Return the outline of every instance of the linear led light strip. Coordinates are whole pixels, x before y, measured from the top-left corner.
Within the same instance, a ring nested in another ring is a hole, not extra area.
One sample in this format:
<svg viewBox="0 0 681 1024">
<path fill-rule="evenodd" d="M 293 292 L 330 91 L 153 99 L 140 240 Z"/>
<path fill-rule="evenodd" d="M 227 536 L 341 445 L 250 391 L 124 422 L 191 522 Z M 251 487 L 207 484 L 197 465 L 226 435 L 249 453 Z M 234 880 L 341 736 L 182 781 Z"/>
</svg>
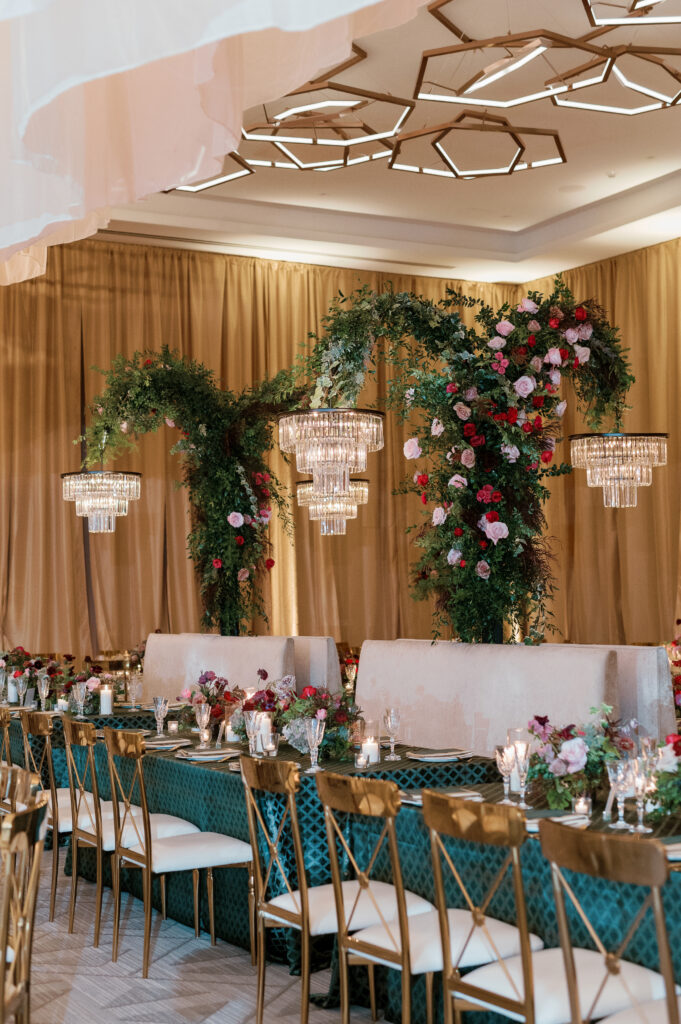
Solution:
<svg viewBox="0 0 681 1024">
<path fill-rule="evenodd" d="M 489 85 L 525 65 L 539 56 L 548 49 L 545 45 L 535 46 L 528 52 L 518 58 L 504 58 L 500 61 L 493 64 L 484 70 L 481 78 L 474 82 L 464 91 L 467 95 Z"/>
<path fill-rule="evenodd" d="M 355 100 L 341 100 L 333 101 L 329 100 L 290 108 L 278 114 L 272 116 L 272 120 L 276 122 L 280 122 L 287 118 L 296 114 L 309 112 L 315 110 L 330 108 L 352 108 L 360 104 L 362 100 L 359 99 Z"/>
<path fill-rule="evenodd" d="M 674 104 L 681 95 L 680 91 L 674 96 L 668 96 L 629 80 L 615 63 L 612 69 L 614 74 L 625 87 L 656 99 L 657 102 L 638 107 L 630 108 L 569 100 L 564 98 L 554 98 L 555 105 L 609 113 L 623 114 L 629 116 L 652 111 Z"/>
<path fill-rule="evenodd" d="M 393 163 L 391 169 L 451 178 L 460 178 L 466 180 L 479 176 L 508 173 L 508 168 L 499 168 L 483 169 L 455 174 L 453 171 L 449 171 L 398 163 Z M 530 162 L 531 163 L 522 162 L 515 165 L 511 173 L 522 170 L 564 163 L 561 157 L 556 157 Z"/>
<path fill-rule="evenodd" d="M 351 139 L 324 139 L 320 140 L 309 138 L 304 136 L 296 137 L 268 134 L 257 132 L 247 132 L 244 128 L 242 132 L 243 138 L 249 141 L 263 141 L 273 143 L 303 144 L 345 147 L 364 144 L 373 141 L 379 141 L 393 136 L 398 133 L 403 122 L 411 108 L 405 107 L 398 121 L 392 129 L 385 132 L 375 133 L 361 136 Z"/>
<path fill-rule="evenodd" d="M 213 187 L 219 184 L 231 181 L 241 177 L 254 173 L 248 169 L 243 169 L 227 175 L 223 175 L 194 185 L 188 185 L 176 186 L 176 190 L 192 192 L 192 193 L 199 192 L 205 189 Z"/>
<path fill-rule="evenodd" d="M 593 0 L 587 0 L 586 5 L 594 26 L 632 26 L 639 27 L 643 25 L 654 25 L 681 24 L 681 15 L 660 16 L 654 15 L 646 15 L 642 18 L 632 17 L 631 13 L 627 16 L 619 18 L 605 17 L 598 17 L 594 12 Z M 665 0 L 635 0 L 630 11 L 639 11 L 647 7 L 652 7 Z"/>
</svg>

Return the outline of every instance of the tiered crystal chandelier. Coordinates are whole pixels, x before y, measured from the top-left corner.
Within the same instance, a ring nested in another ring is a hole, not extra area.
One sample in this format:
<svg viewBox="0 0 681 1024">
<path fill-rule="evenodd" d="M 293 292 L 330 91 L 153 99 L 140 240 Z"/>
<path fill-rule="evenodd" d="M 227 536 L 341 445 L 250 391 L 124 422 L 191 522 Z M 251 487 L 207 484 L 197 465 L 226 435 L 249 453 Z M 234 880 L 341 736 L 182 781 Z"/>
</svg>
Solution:
<svg viewBox="0 0 681 1024">
<path fill-rule="evenodd" d="M 115 531 L 116 517 L 128 515 L 128 502 L 139 499 L 141 474 L 134 472 L 116 472 L 102 470 L 62 473 L 63 500 L 75 502 L 76 514 L 80 517 L 86 517 L 88 521 L 88 532 L 93 533 L 111 533 Z"/>
<path fill-rule="evenodd" d="M 652 468 L 667 464 L 667 433 L 630 434 L 614 433 L 594 434 L 579 434 L 570 436 L 572 466 L 587 470 L 587 486 L 603 488 L 603 502 L 605 507 L 629 508 L 637 506 L 637 490 L 639 486 L 650 486 L 652 482 Z"/>
<path fill-rule="evenodd" d="M 297 483 L 297 499 L 299 507 L 307 507 L 310 520 L 320 522 L 321 536 L 346 535 L 347 520 L 357 518 L 359 505 L 368 503 L 369 482 L 364 479 L 350 480 L 348 495 L 330 495 L 320 496 L 315 493 L 312 481 Z"/>
</svg>

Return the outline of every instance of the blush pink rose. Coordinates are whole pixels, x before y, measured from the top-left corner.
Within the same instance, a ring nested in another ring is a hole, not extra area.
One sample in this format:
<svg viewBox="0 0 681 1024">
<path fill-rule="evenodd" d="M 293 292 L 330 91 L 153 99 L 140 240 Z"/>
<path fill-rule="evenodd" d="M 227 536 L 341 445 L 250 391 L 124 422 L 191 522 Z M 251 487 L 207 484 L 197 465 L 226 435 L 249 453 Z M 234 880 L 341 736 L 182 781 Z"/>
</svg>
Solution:
<svg viewBox="0 0 681 1024">
<path fill-rule="evenodd" d="M 431 429 L 431 434 L 436 437 L 441 435 L 444 430 L 444 426 L 440 420 L 435 417 L 432 422 Z"/>
<path fill-rule="evenodd" d="M 408 459 L 415 459 L 421 457 L 422 452 L 417 438 L 409 438 L 404 444 L 403 450 L 404 456 Z"/>
<path fill-rule="evenodd" d="M 473 386 L 468 388 L 464 393 L 464 398 L 468 401 L 474 401 L 478 396 L 478 392 L 477 388 Z"/>
<path fill-rule="evenodd" d="M 567 403 L 564 399 L 556 406 L 555 413 L 560 419 L 563 416 L 567 407 Z"/>
<path fill-rule="evenodd" d="M 489 564 L 485 560 L 481 560 L 476 564 L 475 571 L 480 578 L 485 580 L 489 578 L 491 571 Z"/>
<path fill-rule="evenodd" d="M 507 320 L 502 320 L 496 324 L 496 328 L 497 333 L 504 337 L 508 337 L 513 331 L 515 329 L 513 324 Z"/>
<path fill-rule="evenodd" d="M 175 427 L 175 424 L 173 420 L 167 417 L 165 419 L 165 424 L 171 429 Z"/>
<path fill-rule="evenodd" d="M 437 506 L 433 511 L 432 518 L 432 522 L 434 526 L 444 525 L 447 517 L 447 513 L 445 509 L 441 506 Z"/>
<path fill-rule="evenodd" d="M 549 372 L 548 376 L 550 380 L 554 387 L 558 387 L 561 381 L 561 371 L 557 368 L 552 368 Z"/>
<path fill-rule="evenodd" d="M 578 327 L 579 338 L 582 340 L 589 340 L 593 333 L 593 328 L 592 324 L 588 323 L 583 323 Z"/>
<path fill-rule="evenodd" d="M 240 512 L 234 511 L 228 515 L 227 520 L 230 526 L 234 528 L 238 528 L 242 527 L 244 523 L 244 517 Z"/>
<path fill-rule="evenodd" d="M 590 348 L 583 346 L 577 345 L 575 344 L 574 348 L 574 352 L 578 360 L 579 364 L 585 363 L 589 360 L 590 356 Z"/>
<path fill-rule="evenodd" d="M 191 699 L 191 692 L 190 688 L 186 687 L 181 691 L 180 696 L 181 700 L 187 701 Z"/>
<path fill-rule="evenodd" d="M 323 708 L 319 708 L 316 713 L 316 718 L 321 721 L 325 720 L 327 717 L 327 709 Z"/>
<path fill-rule="evenodd" d="M 568 773 L 572 774 L 583 770 L 586 764 L 588 751 L 588 747 L 585 741 L 580 737 L 576 737 L 562 743 L 559 755 L 560 759 L 566 763 Z"/>
<path fill-rule="evenodd" d="M 536 303 L 527 297 L 526 297 L 521 300 L 520 304 L 516 307 L 518 312 L 536 313 L 539 307 Z"/>
<path fill-rule="evenodd" d="M 568 343 L 573 344 L 580 339 L 579 329 L 573 328 L 569 328 L 564 332 L 564 337 Z"/>
<path fill-rule="evenodd" d="M 450 480 L 449 479 L 448 485 L 453 487 L 459 489 L 463 488 L 467 486 L 467 480 L 462 475 L 458 474 L 454 474 Z"/>
<path fill-rule="evenodd" d="M 96 676 L 92 676 L 87 679 L 86 684 L 88 691 L 92 692 L 99 687 L 99 680 Z"/>
<path fill-rule="evenodd" d="M 507 538 L 509 534 L 508 526 L 504 523 L 500 521 L 494 522 L 486 522 L 485 531 L 487 537 L 496 546 L 499 540 Z"/>
<path fill-rule="evenodd" d="M 462 554 L 461 550 L 453 548 L 448 552 L 447 559 L 448 564 L 452 566 L 456 566 L 459 562 L 461 560 Z"/>
<path fill-rule="evenodd" d="M 502 454 L 507 460 L 510 463 L 515 463 L 520 455 L 520 452 L 516 445 L 502 444 L 500 449 Z"/>
<path fill-rule="evenodd" d="M 527 326 L 530 333 L 538 333 L 541 329 L 541 324 L 535 320 L 529 321 Z"/>
<path fill-rule="evenodd" d="M 516 393 L 519 397 L 526 398 L 536 388 L 536 381 L 531 376 L 523 375 L 515 381 L 513 386 Z"/>
<path fill-rule="evenodd" d="M 249 570 L 245 568 L 240 568 L 237 574 L 237 580 L 240 582 L 244 582 L 248 580 L 250 575 Z"/>
<path fill-rule="evenodd" d="M 500 350 L 504 348 L 506 344 L 505 338 L 501 337 L 495 337 L 488 341 L 488 347 L 494 350 Z"/>
<path fill-rule="evenodd" d="M 530 361 L 530 367 L 537 373 L 541 372 L 542 366 L 542 360 L 540 356 L 534 356 Z"/>
<path fill-rule="evenodd" d="M 553 347 L 549 349 L 544 358 L 544 362 L 556 366 L 561 366 L 562 362 L 562 358 L 559 348 Z"/>
<path fill-rule="evenodd" d="M 461 461 L 464 466 L 469 469 L 473 468 L 475 464 L 475 452 L 470 448 L 464 449 L 461 455 Z"/>
<path fill-rule="evenodd" d="M 454 411 L 460 420 L 464 421 L 469 419 L 471 415 L 471 409 L 462 402 L 457 402 L 453 407 Z"/>
</svg>

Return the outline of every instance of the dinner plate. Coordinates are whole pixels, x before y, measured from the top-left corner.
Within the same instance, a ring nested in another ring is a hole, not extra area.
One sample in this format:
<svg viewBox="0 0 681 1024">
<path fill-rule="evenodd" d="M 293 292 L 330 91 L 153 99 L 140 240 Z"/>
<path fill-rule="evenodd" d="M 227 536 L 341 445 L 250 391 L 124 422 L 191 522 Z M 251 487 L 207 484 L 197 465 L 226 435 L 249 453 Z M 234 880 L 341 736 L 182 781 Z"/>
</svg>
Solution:
<svg viewBox="0 0 681 1024">
<path fill-rule="evenodd" d="M 192 745 L 192 741 L 187 738 L 177 738 L 173 739 L 167 739 L 160 741 L 153 739 L 146 740 L 146 747 L 148 750 L 153 749 L 159 750 L 170 749 L 175 749 L 180 746 L 185 747 Z"/>
<path fill-rule="evenodd" d="M 470 756 L 473 752 L 470 750 L 452 748 L 448 750 L 429 750 L 424 748 L 422 749 L 408 750 L 405 754 L 405 758 L 422 762 L 443 762 L 461 759 Z"/>
<path fill-rule="evenodd" d="M 439 789 L 438 792 L 444 795 L 461 798 L 476 802 L 481 802 L 485 798 L 477 791 L 458 789 Z M 399 793 L 401 803 L 416 806 L 422 806 L 422 789 L 414 789 L 412 790 L 400 790 Z"/>
<path fill-rule="evenodd" d="M 554 816 L 548 819 L 574 828 L 586 828 L 590 823 L 590 818 L 585 815 L 571 814 L 567 814 L 562 816 Z M 528 833 L 538 833 L 539 829 L 539 818 L 526 820 L 525 826 Z"/>
<path fill-rule="evenodd" d="M 137 729 L 127 729 L 125 730 L 119 730 L 122 731 L 136 733 L 144 737 L 150 736 L 153 732 L 151 730 Z M 101 728 L 96 730 L 96 737 L 100 739 L 104 739 L 104 732 Z"/>
<path fill-rule="evenodd" d="M 180 701 L 174 701 L 168 703 L 168 710 L 175 710 L 184 707 L 186 702 Z M 154 708 L 153 703 L 146 703 L 142 705 L 142 710 L 154 712 Z"/>
<path fill-rule="evenodd" d="M 214 753 L 198 752 L 191 753 L 184 750 L 178 750 L 175 755 L 176 758 L 184 761 L 202 763 L 220 763 L 240 756 L 239 752 L 225 751 L 220 750 Z"/>
</svg>

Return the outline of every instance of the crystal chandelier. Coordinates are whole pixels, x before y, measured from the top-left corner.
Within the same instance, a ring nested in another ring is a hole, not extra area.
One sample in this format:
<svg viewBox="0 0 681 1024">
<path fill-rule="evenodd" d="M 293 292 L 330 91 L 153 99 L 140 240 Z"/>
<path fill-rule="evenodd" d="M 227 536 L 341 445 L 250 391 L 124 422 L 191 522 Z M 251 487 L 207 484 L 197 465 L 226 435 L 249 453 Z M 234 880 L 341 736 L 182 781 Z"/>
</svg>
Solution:
<svg viewBox="0 0 681 1024">
<path fill-rule="evenodd" d="M 350 492 L 350 474 L 366 471 L 367 453 L 383 449 L 383 413 L 372 410 L 349 408 L 315 409 L 285 414 L 279 419 L 279 444 L 283 452 L 296 455 L 296 465 L 299 472 L 312 475 L 312 490 L 318 497 L 335 496 L 348 496 Z"/>
<path fill-rule="evenodd" d="M 597 434 L 579 434 L 570 436 L 572 465 L 576 468 L 586 469 L 588 487 L 603 487 L 603 506 L 627 508 L 637 506 L 637 487 L 652 485 L 652 468 L 667 464 L 667 433 L 630 434 L 614 433 Z"/>
<path fill-rule="evenodd" d="M 347 527 L 347 520 L 357 518 L 359 505 L 368 503 L 369 483 L 364 479 L 350 480 L 348 493 L 343 495 L 316 495 L 312 481 L 301 482 L 297 486 L 297 499 L 299 507 L 307 507 L 310 521 L 319 521 L 321 536 L 345 535 Z"/>
<path fill-rule="evenodd" d="M 93 533 L 111 533 L 115 531 L 116 517 L 127 515 L 129 501 L 140 499 L 141 474 L 134 472 L 117 472 L 101 470 L 62 473 L 63 500 L 74 501 L 77 515 L 88 519 L 88 532 Z"/>
</svg>

